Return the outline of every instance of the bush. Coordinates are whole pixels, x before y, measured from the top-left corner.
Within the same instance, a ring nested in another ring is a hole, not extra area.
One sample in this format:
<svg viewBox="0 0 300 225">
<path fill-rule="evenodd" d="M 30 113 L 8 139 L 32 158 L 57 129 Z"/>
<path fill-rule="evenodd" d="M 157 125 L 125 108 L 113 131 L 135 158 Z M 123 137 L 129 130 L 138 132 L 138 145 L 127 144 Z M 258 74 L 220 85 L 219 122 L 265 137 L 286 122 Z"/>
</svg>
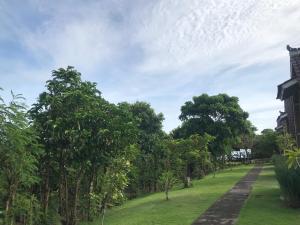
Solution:
<svg viewBox="0 0 300 225">
<path fill-rule="evenodd" d="M 282 156 L 273 156 L 273 160 L 275 167 L 275 169 L 276 177 L 279 183 L 281 191 L 285 201 L 286 201 L 289 206 L 296 208 L 300 207 L 300 168 L 295 169 L 293 168 L 288 168 L 287 161 L 286 157 Z"/>
</svg>

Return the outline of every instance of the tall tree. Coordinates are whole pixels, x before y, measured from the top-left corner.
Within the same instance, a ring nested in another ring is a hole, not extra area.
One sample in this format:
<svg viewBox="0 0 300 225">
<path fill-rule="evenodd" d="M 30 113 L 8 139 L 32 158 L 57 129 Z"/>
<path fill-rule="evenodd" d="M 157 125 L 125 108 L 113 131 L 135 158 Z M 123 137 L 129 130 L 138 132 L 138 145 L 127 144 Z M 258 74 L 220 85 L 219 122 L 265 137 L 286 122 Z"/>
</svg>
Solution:
<svg viewBox="0 0 300 225">
<path fill-rule="evenodd" d="M 12 94 L 13 99 L 9 104 L 5 104 L 0 97 L 0 181 L 0 200 L 4 201 L 5 216 L 4 221 L 4 225 L 10 225 L 27 220 L 32 222 L 38 219 L 38 215 L 34 216 L 33 214 L 36 197 L 31 191 L 33 185 L 37 184 L 39 180 L 37 174 L 37 166 L 39 158 L 42 153 L 41 149 L 37 143 L 37 137 L 34 131 L 30 125 L 26 113 L 26 108 L 23 102 L 23 98 L 19 95 Z"/>
<path fill-rule="evenodd" d="M 80 196 L 85 196 L 89 197 L 94 190 L 94 184 L 97 177 L 103 175 L 115 158 L 120 157 L 127 157 L 126 147 L 135 142 L 135 128 L 127 114 L 122 112 L 117 106 L 110 104 L 102 98 L 96 87 L 96 83 L 87 82 L 81 80 L 81 74 L 71 67 L 66 68 L 53 71 L 51 80 L 47 81 L 46 89 L 48 90 L 40 94 L 38 101 L 31 110 L 31 116 L 34 121 L 35 125 L 40 132 L 42 142 L 45 146 L 46 150 L 46 154 L 41 166 L 43 173 L 42 201 L 44 202 L 44 211 L 47 217 L 48 202 L 51 190 L 59 193 L 59 213 L 61 216 L 63 225 L 74 225 L 78 222 L 79 200 Z M 55 177 L 51 177 L 51 174 L 57 174 L 58 179 Z"/>
<path fill-rule="evenodd" d="M 162 113 L 156 114 L 154 110 L 148 103 L 142 102 L 137 102 L 133 104 L 123 103 L 120 104 L 121 109 L 130 111 L 137 125 L 138 131 L 138 138 L 137 142 L 140 148 L 140 152 L 135 160 L 134 165 L 136 169 L 135 174 L 131 176 L 135 176 L 134 180 L 135 184 L 131 183 L 131 185 L 137 186 L 137 190 L 130 190 L 133 191 L 152 192 L 158 190 L 159 177 L 162 171 L 161 158 L 163 154 L 162 140 L 167 136 L 162 130 L 162 122 L 164 118 Z"/>
<path fill-rule="evenodd" d="M 222 156 L 224 160 L 224 155 L 231 151 L 233 145 L 237 143 L 237 139 L 246 128 L 247 124 L 248 113 L 242 110 L 238 102 L 238 97 L 231 97 L 226 94 L 221 94 L 210 96 L 206 94 L 201 94 L 203 95 L 193 97 L 193 100 L 185 103 L 181 108 L 181 114 L 179 117 L 182 122 L 181 126 L 173 131 L 173 135 L 175 138 L 188 137 L 193 134 L 198 134 L 202 135 L 206 133 L 216 138 L 210 145 L 210 150 L 215 158 Z"/>
</svg>

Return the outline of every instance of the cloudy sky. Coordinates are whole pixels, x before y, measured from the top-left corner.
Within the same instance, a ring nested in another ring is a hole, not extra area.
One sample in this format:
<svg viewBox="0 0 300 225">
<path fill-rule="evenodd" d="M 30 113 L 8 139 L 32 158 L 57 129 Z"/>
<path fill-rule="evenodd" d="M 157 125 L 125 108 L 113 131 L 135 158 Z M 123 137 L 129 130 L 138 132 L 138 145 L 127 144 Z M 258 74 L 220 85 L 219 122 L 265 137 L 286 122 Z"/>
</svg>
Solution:
<svg viewBox="0 0 300 225">
<path fill-rule="evenodd" d="M 29 105 L 35 101 L 39 93 L 44 90 L 45 81 L 50 79 L 52 70 L 60 67 L 73 66 L 82 73 L 84 80 L 95 81 L 105 98 L 115 103 L 123 101 L 147 101 L 158 111 L 165 115 L 164 130 L 169 131 L 179 125 L 180 106 L 196 95 L 226 93 L 239 97 L 241 106 L 250 113 L 250 119 L 260 130 L 264 128 L 274 128 L 278 112 L 282 107 L 282 103 L 276 99 L 276 89 L 278 84 L 289 78 L 289 57 L 285 46 L 300 47 L 300 0 L 147 0 L 87 0 L 83 1 L 59 0 L 34 0 L 30 1 L 8 0 L 0 0 L 0 86 L 6 90 L 0 94 L 8 99 L 10 89 L 25 96 Z"/>
</svg>

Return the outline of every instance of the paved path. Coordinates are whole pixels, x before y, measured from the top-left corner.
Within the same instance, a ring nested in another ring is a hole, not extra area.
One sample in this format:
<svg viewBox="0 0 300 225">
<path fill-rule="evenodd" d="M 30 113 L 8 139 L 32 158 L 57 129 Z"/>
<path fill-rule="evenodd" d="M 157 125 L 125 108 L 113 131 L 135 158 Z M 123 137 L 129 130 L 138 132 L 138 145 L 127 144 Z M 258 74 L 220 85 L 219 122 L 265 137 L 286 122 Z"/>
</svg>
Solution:
<svg viewBox="0 0 300 225">
<path fill-rule="evenodd" d="M 239 215 L 241 209 L 246 199 L 247 199 L 252 188 L 252 185 L 256 180 L 258 176 L 262 169 L 262 165 L 257 165 L 249 171 L 247 175 L 246 175 L 229 191 L 218 200 L 191 225 L 234 225 L 236 222 Z"/>
</svg>

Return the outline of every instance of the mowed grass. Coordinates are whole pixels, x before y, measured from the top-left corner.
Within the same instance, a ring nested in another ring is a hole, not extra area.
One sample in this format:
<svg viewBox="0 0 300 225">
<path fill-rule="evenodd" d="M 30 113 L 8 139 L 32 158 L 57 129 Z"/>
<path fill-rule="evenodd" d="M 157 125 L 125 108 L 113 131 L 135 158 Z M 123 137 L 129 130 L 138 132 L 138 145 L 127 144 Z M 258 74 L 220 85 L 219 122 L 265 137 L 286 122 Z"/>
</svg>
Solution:
<svg viewBox="0 0 300 225">
<path fill-rule="evenodd" d="M 280 199 L 280 192 L 278 184 L 275 177 L 274 170 L 273 166 L 269 165 L 265 166 L 256 183 L 255 184 L 252 192 L 249 199 L 244 206 L 241 212 L 237 225 L 300 225 L 300 209 L 293 209 L 286 207 Z"/>
<path fill-rule="evenodd" d="M 123 205 L 119 207 L 116 207 L 108 211 L 105 220 L 105 225 L 189 225 L 212 204 L 226 192 L 242 177 L 253 167 L 251 166 L 239 166 L 232 169 L 227 169 L 218 173 L 214 179 L 212 175 L 210 175 L 200 180 L 193 181 L 193 188 L 174 190 L 170 192 L 170 200 L 166 202 L 164 193 L 156 193 L 143 197 L 128 201 Z M 100 219 L 90 223 L 82 223 L 82 225 L 97 225 L 101 224 Z"/>
</svg>

